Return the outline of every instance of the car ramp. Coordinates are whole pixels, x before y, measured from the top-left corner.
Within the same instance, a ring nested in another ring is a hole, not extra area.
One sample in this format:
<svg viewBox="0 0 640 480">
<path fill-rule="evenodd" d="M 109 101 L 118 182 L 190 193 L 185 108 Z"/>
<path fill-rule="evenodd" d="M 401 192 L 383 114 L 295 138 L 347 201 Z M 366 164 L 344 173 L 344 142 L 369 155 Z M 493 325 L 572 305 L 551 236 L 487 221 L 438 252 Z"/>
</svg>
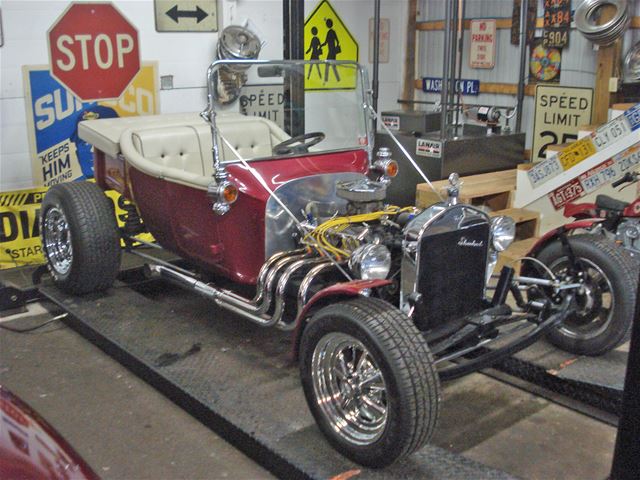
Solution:
<svg viewBox="0 0 640 480">
<path fill-rule="evenodd" d="M 427 446 L 404 461 L 383 470 L 367 470 L 347 460 L 330 447 L 316 426 L 307 408 L 296 368 L 290 358 L 290 334 L 272 329 L 261 328 L 223 310 L 196 295 L 158 281 L 132 286 L 120 281 L 106 292 L 78 297 L 66 295 L 46 281 L 39 290 L 42 294 L 68 312 L 66 323 L 254 460 L 281 478 L 309 478 L 328 479 L 344 474 L 343 479 L 360 470 L 360 478 L 376 479 L 393 478 L 451 479 L 458 478 L 489 479 L 508 479 L 512 476 L 435 446 Z"/>
</svg>

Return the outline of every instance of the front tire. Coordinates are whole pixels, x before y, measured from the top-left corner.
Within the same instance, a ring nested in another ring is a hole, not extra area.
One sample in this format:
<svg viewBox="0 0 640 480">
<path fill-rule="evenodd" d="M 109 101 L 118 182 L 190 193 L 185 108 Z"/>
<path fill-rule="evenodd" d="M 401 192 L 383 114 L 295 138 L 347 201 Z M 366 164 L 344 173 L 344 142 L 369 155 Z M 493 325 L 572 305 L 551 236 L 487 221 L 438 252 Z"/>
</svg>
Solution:
<svg viewBox="0 0 640 480">
<path fill-rule="evenodd" d="M 432 356 L 421 334 L 408 317 L 387 302 L 372 298 L 358 298 L 322 308 L 313 317 L 303 333 L 300 350 L 300 370 L 303 388 L 310 409 L 320 429 L 334 448 L 347 457 L 365 466 L 378 468 L 387 466 L 421 448 L 431 437 L 435 429 L 439 410 L 440 394 L 439 380 Z"/>
<path fill-rule="evenodd" d="M 56 285 L 67 293 L 78 294 L 104 290 L 112 285 L 119 271 L 121 251 L 120 246 L 120 238 L 112 203 L 96 184 L 85 182 L 74 182 L 55 185 L 49 189 L 42 203 L 40 227 L 40 232 L 43 252 L 50 272 Z"/>
<path fill-rule="evenodd" d="M 584 283 L 582 291 L 577 294 L 571 311 L 561 325 L 549 332 L 548 339 L 554 345 L 571 353 L 582 355 L 601 355 L 615 348 L 626 340 L 630 331 L 634 315 L 637 278 L 635 262 L 626 251 L 600 235 L 577 235 L 568 237 L 569 243 L 578 262 Z M 569 261 L 559 240 L 546 245 L 536 258 L 549 267 L 555 275 L 564 278 L 568 273 Z M 557 303 L 562 300 L 561 296 L 556 299 Z M 568 278 L 572 282 L 580 279 Z"/>
</svg>

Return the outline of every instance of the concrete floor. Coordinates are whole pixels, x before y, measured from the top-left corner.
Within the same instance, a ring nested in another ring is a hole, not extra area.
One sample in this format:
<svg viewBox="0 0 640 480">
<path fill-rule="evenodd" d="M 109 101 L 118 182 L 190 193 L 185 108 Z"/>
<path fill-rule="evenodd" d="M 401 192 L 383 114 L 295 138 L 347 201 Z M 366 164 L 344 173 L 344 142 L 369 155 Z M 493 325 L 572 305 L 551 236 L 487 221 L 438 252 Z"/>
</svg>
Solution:
<svg viewBox="0 0 640 480">
<path fill-rule="evenodd" d="M 216 478 L 258 479 L 274 478 L 266 471 L 73 331 L 58 322 L 32 334 L 20 334 L 0 330 L 0 381 L 30 404 L 60 431 L 98 473 L 105 479 Z M 615 438 L 615 428 L 480 374 L 475 374 L 447 385 L 444 391 L 445 403 L 434 444 L 525 479 L 602 479 L 608 475 Z M 33 313 L 9 318 L 11 325 L 24 327 L 44 321 L 53 315 L 36 309 Z"/>
<path fill-rule="evenodd" d="M 204 478 L 265 479 L 272 475 L 72 330 L 57 322 L 33 333 L 21 334 L 0 330 L 0 382 L 32 406 L 64 436 L 101 477 L 108 479 L 151 479 Z M 611 463 L 616 431 L 613 427 L 483 375 L 475 374 L 444 385 L 444 403 L 437 432 L 432 443 L 523 479 L 562 479 L 599 480 L 607 477 Z M 6 325 L 25 327 L 44 322 L 58 312 L 49 305 L 31 304 L 27 313 L 0 319 Z M 28 277 L 15 270 L 0 272 L 0 280 L 9 276 L 15 284 L 27 283 Z"/>
<path fill-rule="evenodd" d="M 109 357 L 86 340 L 58 322 L 31 334 L 19 334 L 0 330 L 0 382 L 27 402 L 61 433 L 103 479 L 270 479 L 272 475 Z M 9 323 L 20 328 L 45 321 L 51 314 L 35 314 Z"/>
</svg>

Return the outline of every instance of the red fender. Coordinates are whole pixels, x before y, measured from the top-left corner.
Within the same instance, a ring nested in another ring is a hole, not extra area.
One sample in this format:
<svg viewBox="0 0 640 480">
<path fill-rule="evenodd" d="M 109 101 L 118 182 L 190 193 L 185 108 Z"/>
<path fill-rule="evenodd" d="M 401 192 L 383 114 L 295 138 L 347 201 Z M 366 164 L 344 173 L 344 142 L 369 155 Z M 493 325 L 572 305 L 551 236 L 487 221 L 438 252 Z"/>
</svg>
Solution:
<svg viewBox="0 0 640 480">
<path fill-rule="evenodd" d="M 314 295 L 305 306 L 296 320 L 296 326 L 293 335 L 293 348 L 292 353 L 294 361 L 298 359 L 300 340 L 309 315 L 312 308 L 315 306 L 327 303 L 327 299 L 333 299 L 353 297 L 360 295 L 365 290 L 376 288 L 388 285 L 392 283 L 390 280 L 382 279 L 374 280 L 355 280 L 347 282 L 338 283 L 323 289 Z"/>
<path fill-rule="evenodd" d="M 528 253 L 527 256 L 536 256 L 538 252 L 548 244 L 558 238 L 563 232 L 567 232 L 573 230 L 590 228 L 596 223 L 602 222 L 605 219 L 599 218 L 590 218 L 576 221 L 551 230 L 545 233 L 534 245 Z"/>
<path fill-rule="evenodd" d="M 565 206 L 563 213 L 564 216 L 569 218 L 574 217 L 594 217 L 596 214 L 596 205 L 593 203 L 570 203 Z"/>
</svg>

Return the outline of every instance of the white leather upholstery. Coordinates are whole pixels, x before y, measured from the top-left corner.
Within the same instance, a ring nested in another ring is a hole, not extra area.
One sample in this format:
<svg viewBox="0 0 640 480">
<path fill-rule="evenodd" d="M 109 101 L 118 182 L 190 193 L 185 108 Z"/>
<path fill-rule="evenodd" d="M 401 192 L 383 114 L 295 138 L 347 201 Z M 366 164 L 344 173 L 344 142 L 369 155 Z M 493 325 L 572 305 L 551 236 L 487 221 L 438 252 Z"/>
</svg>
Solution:
<svg viewBox="0 0 640 480">
<path fill-rule="evenodd" d="M 164 124 L 159 121 L 151 122 L 145 126 L 136 126 L 128 128 L 121 134 L 117 148 L 134 167 L 152 176 L 203 189 L 207 188 L 213 173 L 212 144 L 210 127 L 205 122 L 171 118 Z M 248 117 L 236 114 L 218 116 L 216 120 L 219 131 L 244 159 L 271 156 L 273 146 L 289 138 L 287 134 L 271 121 L 260 117 Z M 219 143 L 222 161 L 234 161 L 237 157 L 220 138 Z M 104 126 L 103 133 L 107 129 L 109 135 L 113 135 L 114 126 L 112 124 Z M 90 125 L 94 130 L 96 125 Z"/>
<path fill-rule="evenodd" d="M 177 125 L 201 125 L 208 128 L 207 124 L 200 117 L 198 113 L 179 113 L 177 114 L 168 114 L 148 116 L 134 116 L 83 121 L 79 123 L 78 133 L 79 137 L 99 150 L 103 151 L 108 155 L 115 157 L 121 151 L 119 143 L 122 133 L 128 129 L 147 128 Z"/>
</svg>

